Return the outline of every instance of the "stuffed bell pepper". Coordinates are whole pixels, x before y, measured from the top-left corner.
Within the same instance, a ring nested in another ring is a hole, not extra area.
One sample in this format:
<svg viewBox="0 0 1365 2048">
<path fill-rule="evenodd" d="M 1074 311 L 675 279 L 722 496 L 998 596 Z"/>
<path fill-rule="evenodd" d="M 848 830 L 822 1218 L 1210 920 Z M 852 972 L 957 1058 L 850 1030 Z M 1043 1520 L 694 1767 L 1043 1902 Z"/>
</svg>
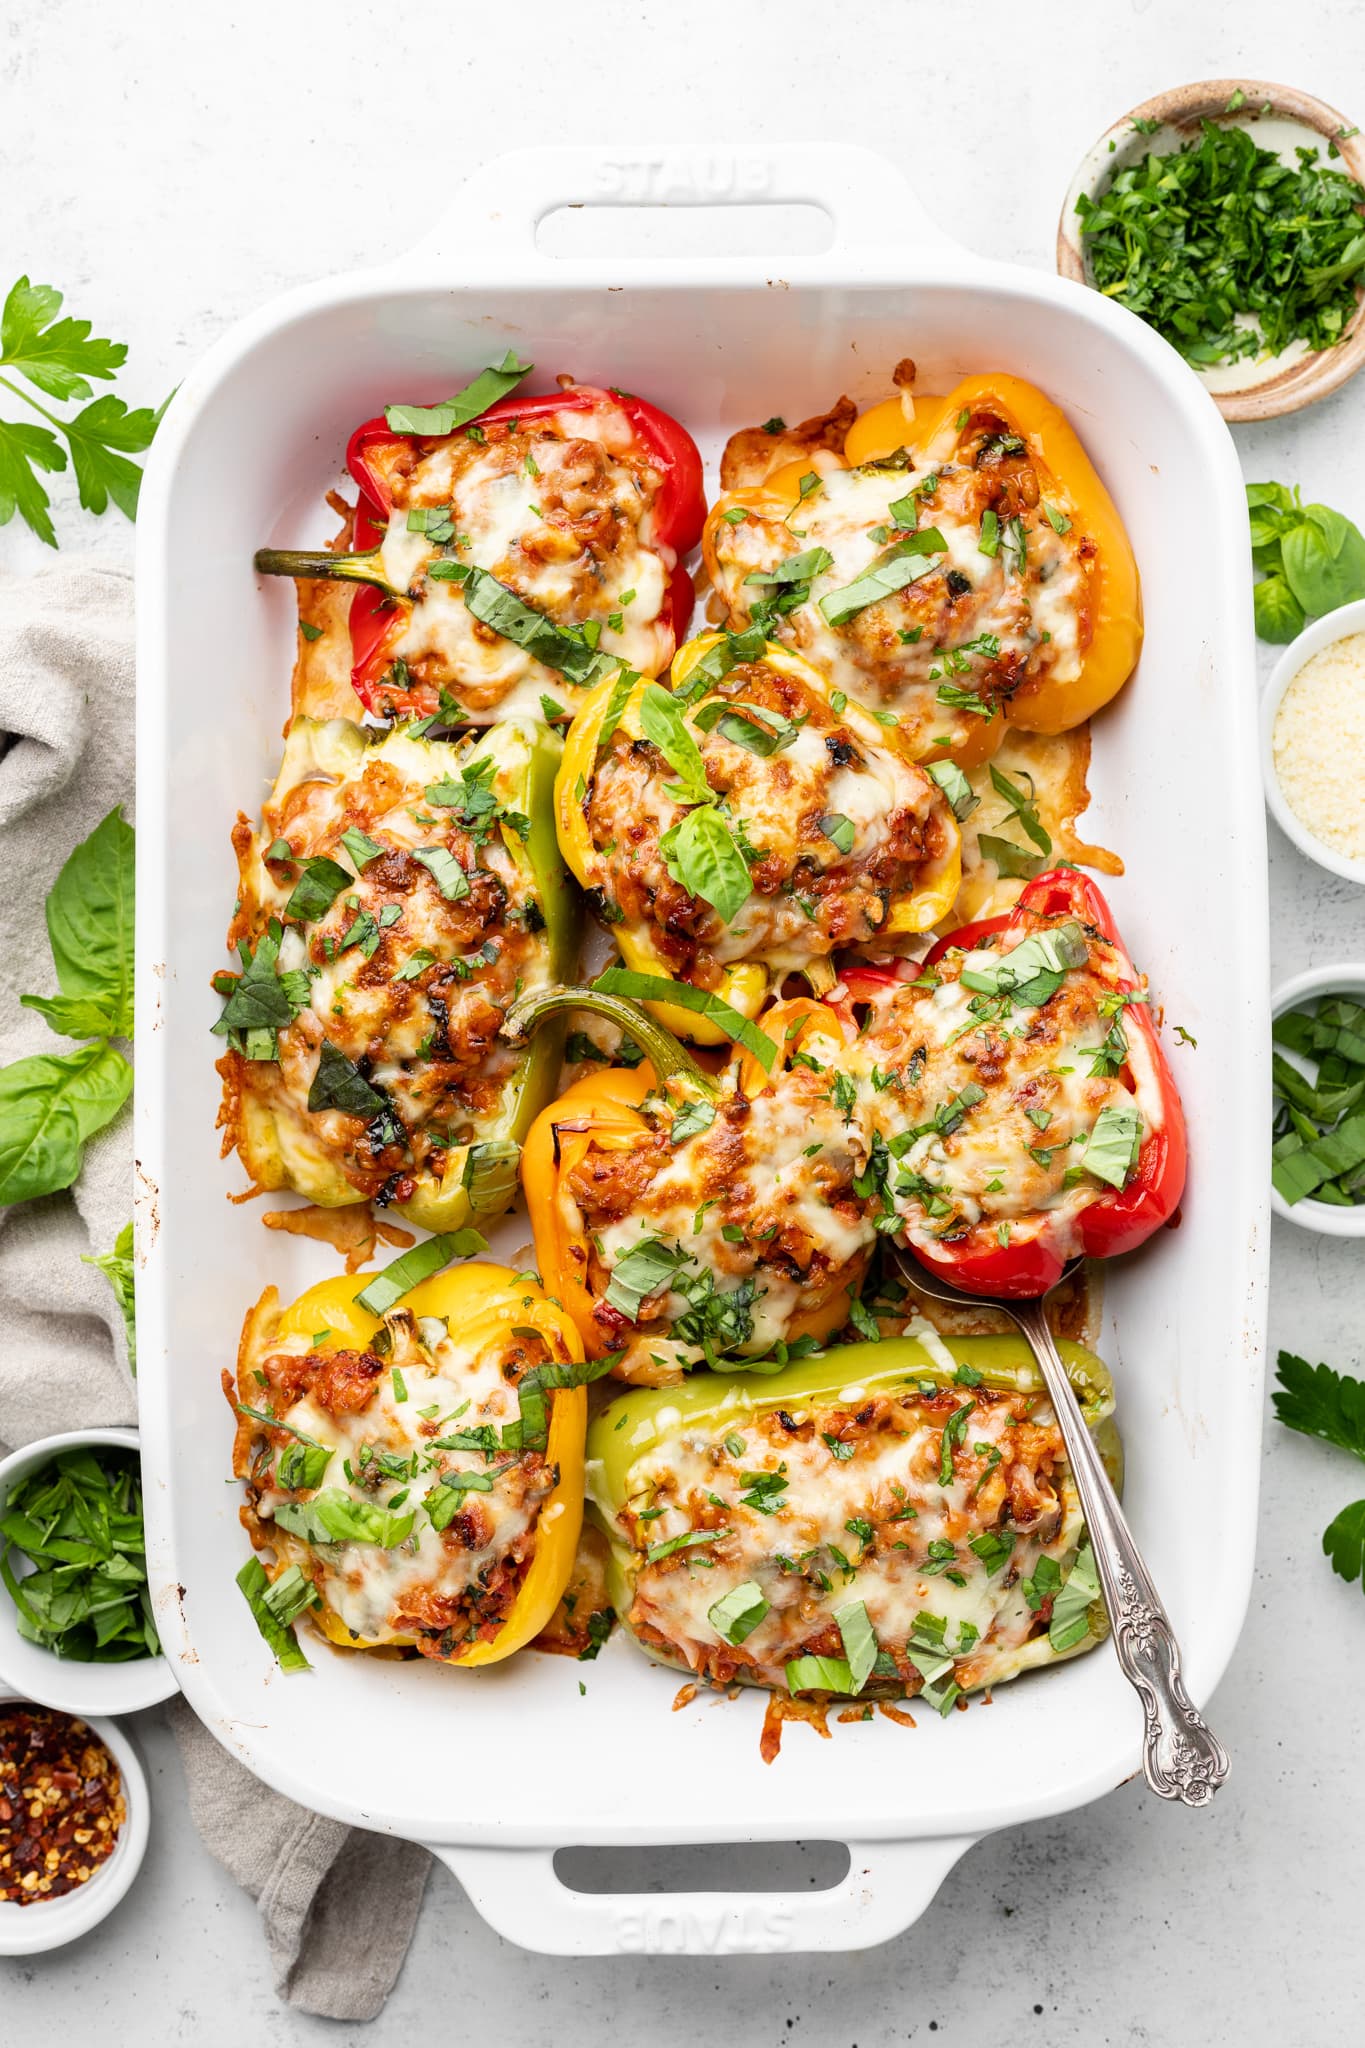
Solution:
<svg viewBox="0 0 1365 2048">
<path fill-rule="evenodd" d="M 588 1438 L 588 1498 L 613 1547 L 609 1595 L 629 1634 L 648 1653 L 720 1688 L 741 1682 L 792 1693 L 842 1696 L 918 1695 L 945 1714 L 960 1695 L 1090 1648 L 1107 1629 L 1097 1579 L 1059 1429 L 1031 1351 L 1020 1337 L 892 1338 L 831 1349 L 766 1378 L 696 1377 L 680 1389 L 625 1393 L 594 1418 Z M 1064 1342 L 1064 1364 L 1116 1484 L 1121 1477 L 1110 1374 L 1094 1355 Z"/>
<path fill-rule="evenodd" d="M 629 967 L 710 988 L 748 1017 L 789 972 L 803 973 L 817 990 L 833 985 L 835 949 L 894 941 L 939 923 L 953 904 L 960 876 L 959 833 L 951 802 L 938 782 L 904 754 L 895 731 L 887 731 L 802 659 L 756 635 L 709 634 L 688 643 L 674 661 L 671 691 L 644 679 L 605 680 L 586 702 L 569 733 L 556 793 L 561 847 Z M 696 1036 L 700 1021 L 675 1012 L 668 1021 Z"/>
<path fill-rule="evenodd" d="M 523 1153 L 523 1180 L 543 1283 L 574 1317 L 589 1357 L 612 1353 L 617 1376 L 652 1385 L 677 1382 L 689 1367 L 780 1357 L 843 1326 L 867 1268 L 877 1233 L 855 1184 L 866 1152 L 844 1070 L 856 1029 L 850 1018 L 808 998 L 776 1004 L 754 1025 L 732 1014 L 731 1027 L 749 1049 L 717 1076 L 705 1072 L 652 1017 L 600 990 L 563 990 L 516 1006 L 508 1028 L 529 1030 L 557 1008 L 604 1015 L 641 1046 L 649 1064 L 594 1073 L 574 1084 L 536 1120 Z M 640 979 L 620 970 L 601 979 L 631 987 Z"/>
<path fill-rule="evenodd" d="M 1116 693 L 1133 669 L 1142 640 L 1138 576 L 1123 527 L 1080 442 L 1060 411 L 1034 387 L 1014 377 L 991 373 L 965 378 L 945 398 L 912 398 L 913 363 L 898 366 L 901 394 L 851 422 L 847 405 L 792 432 L 747 430 L 732 441 L 721 475 L 726 488 L 708 516 L 703 543 L 707 567 L 736 631 L 756 625 L 815 662 L 849 696 L 897 717 L 916 756 L 978 761 L 993 752 L 1007 723 L 1050 733 L 1076 726 Z"/>
<path fill-rule="evenodd" d="M 859 1045 L 873 1084 L 868 1113 L 876 1135 L 871 1165 L 885 1224 L 898 1217 L 902 1241 L 923 1265 L 969 1291 L 1001 1296 L 1041 1295 L 1076 1254 L 1100 1258 L 1132 1250 L 1175 1215 L 1183 1189 L 1187 1159 L 1183 1111 L 1143 990 L 1099 890 L 1073 870 L 1053 870 L 1028 883 L 1010 915 L 967 926 L 938 941 L 910 982 L 882 969 L 850 969 L 848 989 L 871 1004 L 871 1016 Z"/>
<path fill-rule="evenodd" d="M 236 1376 L 222 1375 L 237 1421 L 232 1468 L 248 1489 L 241 1517 L 255 1548 L 272 1554 L 263 1574 L 249 1566 L 241 1579 L 268 1637 L 304 1614 L 332 1643 L 354 1649 L 411 1648 L 432 1659 L 470 1667 L 498 1662 L 526 1644 L 549 1620 L 572 1571 L 582 1512 L 587 1380 L 592 1377 L 572 1322 L 527 1276 L 480 1262 L 437 1274 L 403 1291 L 405 1256 L 381 1274 L 334 1278 L 312 1288 L 285 1310 L 271 1288 L 245 1318 Z"/>
<path fill-rule="evenodd" d="M 240 950 L 241 973 L 216 978 L 226 1000 L 217 1030 L 229 1043 L 223 1060 L 225 1149 L 236 1148 L 257 1189 L 290 1189 L 327 1208 L 373 1199 L 432 1231 L 455 1229 L 472 1215 L 496 1215 L 515 1200 L 517 1145 L 558 1082 L 559 1044 L 554 1030 L 516 1054 L 497 1035 L 513 995 L 558 982 L 575 968 L 579 916 L 553 830 L 552 793 L 561 742 L 545 725 L 511 720 L 457 744 L 433 741 L 406 727 L 369 731 L 348 721 L 296 718 L 259 831 L 243 817 L 234 832 L 241 886 L 228 942 Z"/>
<path fill-rule="evenodd" d="M 488 723 L 511 714 L 553 720 L 570 716 L 597 675 L 624 663 L 650 676 L 663 672 L 686 629 L 694 594 L 682 558 L 698 539 L 704 511 L 700 457 L 687 431 L 648 402 L 622 392 L 574 384 L 534 396 L 511 395 L 532 366 L 510 354 L 449 400 L 429 407 L 397 405 L 355 430 L 346 459 L 359 493 L 351 553 L 259 552 L 256 566 L 264 572 L 359 583 L 350 611 L 354 689 L 367 710 L 384 717 L 439 717 L 443 723 Z"/>
</svg>

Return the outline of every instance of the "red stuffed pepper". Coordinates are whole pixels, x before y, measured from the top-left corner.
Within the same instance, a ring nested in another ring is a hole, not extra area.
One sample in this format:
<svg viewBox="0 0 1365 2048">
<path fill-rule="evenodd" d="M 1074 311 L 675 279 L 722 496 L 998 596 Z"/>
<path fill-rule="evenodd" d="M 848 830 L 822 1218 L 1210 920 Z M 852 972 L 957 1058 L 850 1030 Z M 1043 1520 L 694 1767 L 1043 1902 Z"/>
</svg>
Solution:
<svg viewBox="0 0 1365 2048">
<path fill-rule="evenodd" d="M 510 356 L 445 404 L 424 408 L 395 406 L 358 428 L 348 444 L 347 465 L 358 489 L 353 553 L 328 556 L 261 551 L 256 565 L 268 573 L 331 577 L 358 582 L 350 613 L 354 689 L 368 710 L 383 716 L 483 723 L 515 713 L 551 719 L 571 715 L 595 680 L 622 664 L 652 677 L 665 670 L 692 614 L 693 584 L 680 559 L 697 541 L 704 515 L 701 461 L 694 442 L 677 422 L 639 397 L 576 384 L 532 397 L 504 395 L 530 367 Z"/>
<path fill-rule="evenodd" d="M 850 993 L 873 1007 L 862 1045 L 870 1066 L 869 1121 L 876 1134 L 873 1172 L 888 1229 L 896 1215 L 902 1240 L 920 1263 L 965 1289 L 998 1296 L 1036 1296 L 1055 1284 L 1070 1257 L 1108 1257 L 1133 1249 L 1176 1213 L 1187 1170 L 1185 1125 L 1177 1089 L 1158 1040 L 1146 995 L 1100 892 L 1076 871 L 1058 869 L 1033 879 L 1010 914 L 964 927 L 937 942 L 910 982 L 855 969 Z"/>
</svg>

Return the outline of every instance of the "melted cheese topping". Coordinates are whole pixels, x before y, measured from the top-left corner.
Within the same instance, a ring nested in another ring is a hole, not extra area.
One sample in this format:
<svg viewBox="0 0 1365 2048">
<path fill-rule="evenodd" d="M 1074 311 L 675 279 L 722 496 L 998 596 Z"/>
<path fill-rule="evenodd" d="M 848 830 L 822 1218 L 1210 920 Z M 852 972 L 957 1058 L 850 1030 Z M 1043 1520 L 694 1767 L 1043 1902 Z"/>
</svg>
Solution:
<svg viewBox="0 0 1365 2048">
<path fill-rule="evenodd" d="M 833 711 L 826 696 L 761 663 L 740 666 L 686 714 L 710 784 L 722 799 L 719 813 L 749 857 L 752 891 L 727 925 L 706 899 L 689 891 L 666 839 L 696 807 L 667 793 L 678 787 L 674 771 L 651 743 L 618 728 L 593 775 L 581 806 L 594 851 L 593 880 L 627 922 L 648 926 L 654 946 L 680 974 L 759 958 L 780 971 L 795 971 L 838 948 L 873 940 L 886 921 L 892 896 L 910 892 L 926 868 L 942 858 L 950 837 L 943 795 L 923 772 L 884 746 L 869 745 Z M 728 702 L 752 728 L 781 735 L 786 744 L 766 755 L 734 738 L 714 712 Z M 825 826 L 852 840 L 843 852 Z"/>
<path fill-rule="evenodd" d="M 365 1643 L 414 1638 L 426 1653 L 443 1656 L 502 1621 L 533 1554 L 537 1519 L 554 1481 L 540 1454 L 437 1447 L 452 1436 L 501 1429 L 521 1413 L 514 1380 L 544 1352 L 506 1334 L 475 1347 L 437 1319 L 415 1320 L 401 1309 L 386 1320 L 392 1346 L 361 1405 L 336 1409 L 307 1392 L 275 1410 L 280 1419 L 332 1452 L 318 1488 L 278 1490 L 278 1457 L 254 1489 L 254 1513 L 282 1556 L 300 1557 L 328 1612 Z M 284 1502 L 309 1503 L 323 1490 L 413 1520 L 410 1532 L 390 1548 L 369 1540 L 310 1541 L 273 1524 Z M 491 1477 L 491 1489 L 464 1492 L 460 1511 L 438 1529 L 428 1509 L 446 1474 Z M 264 1364 L 272 1386 L 289 1385 L 289 1360 L 317 1358 L 304 1334 L 279 1339 Z"/>
<path fill-rule="evenodd" d="M 993 555 L 981 552 L 982 516 L 1001 492 L 993 464 L 971 469 L 947 460 L 932 467 L 846 469 L 819 452 L 810 459 L 822 485 L 799 506 L 799 540 L 776 510 L 715 528 L 720 590 L 734 622 L 747 623 L 755 598 L 772 593 L 746 583 L 746 577 L 818 546 L 832 557 L 831 566 L 813 579 L 807 599 L 775 624 L 774 635 L 798 649 L 848 694 L 894 711 L 928 752 L 935 734 L 961 737 L 978 722 L 937 699 L 943 686 L 979 695 L 986 703 L 1004 701 L 1022 681 L 1046 675 L 1060 682 L 1075 679 L 1088 636 L 1087 593 L 1078 532 L 1056 533 L 1041 502 L 1016 512 L 1026 538 L 1024 560 L 1005 535 Z M 925 574 L 897 593 L 872 603 L 839 626 L 828 624 L 818 600 L 857 581 L 894 545 L 899 529 L 890 505 L 916 493 L 919 528 L 937 530 L 947 551 L 926 559 Z"/>
<path fill-rule="evenodd" d="M 247 1165 L 264 1186 L 293 1186 L 316 1199 L 346 1200 L 376 1193 L 394 1175 L 441 1177 L 449 1151 L 495 1131 L 517 1060 L 495 1035 L 515 989 L 532 990 L 551 980 L 548 945 L 538 925 L 538 888 L 521 840 L 513 826 L 470 824 L 459 806 L 434 804 L 426 790 L 459 780 L 473 761 L 494 760 L 491 792 L 505 810 L 518 810 L 535 734 L 514 724 L 462 745 L 431 742 L 398 728 L 374 739 L 343 720 L 320 725 L 300 719 L 292 727 L 279 777 L 258 833 L 238 829 L 242 895 L 229 942 L 255 945 L 272 918 L 283 919 L 306 859 L 323 855 L 355 875 L 321 916 L 285 927 L 278 970 L 308 976 L 306 1004 L 277 1036 L 278 1060 L 243 1060 L 237 1083 L 271 1119 L 269 1144 L 282 1156 L 263 1159 L 252 1134 L 242 1148 Z M 338 1110 L 307 1110 L 325 1039 L 384 1092 L 403 1128 L 370 1133 L 367 1119 Z M 453 901 L 419 853 L 435 851 L 463 875 L 467 892 Z M 352 828 L 382 848 L 378 857 L 359 859 L 342 842 Z M 291 859 L 266 860 L 268 849 L 287 840 Z"/>
<path fill-rule="evenodd" d="M 874 1397 L 851 1387 L 824 1403 L 722 1423 L 685 1424 L 634 1462 L 612 1532 L 634 1550 L 631 1630 L 720 1685 L 737 1678 L 785 1690 L 787 1661 L 803 1654 L 842 1656 L 837 1610 L 863 1602 L 878 1642 L 915 1687 L 915 1667 L 905 1650 L 926 1615 L 946 1623 L 943 1639 L 963 1688 L 1012 1674 L 1021 1648 L 1047 1623 L 1028 1596 L 1039 1558 L 1069 1564 L 1081 1539 L 1082 1519 L 1052 1411 L 1041 1398 L 951 1385 L 937 1392 Z M 722 1596 L 751 1583 L 759 1588 L 768 1610 L 741 1643 L 733 1644 L 710 1617 Z M 695 1533 L 708 1539 L 649 1560 L 644 1552 Z M 984 1558 L 971 1549 L 971 1538 L 986 1539 Z"/>
<path fill-rule="evenodd" d="M 799 1067 L 778 1075 L 775 1084 L 747 1101 L 736 1094 L 723 1096 L 710 1127 L 674 1146 L 669 1143 L 676 1107 L 662 1096 L 649 1097 L 643 1108 L 652 1126 L 653 1141 L 624 1154 L 592 1152 L 587 1169 L 561 1179 L 559 1195 L 569 1236 L 589 1235 L 593 1249 L 592 1281 L 603 1329 L 613 1347 L 626 1346 L 619 1376 L 657 1380 L 705 1358 L 707 1350 L 759 1357 L 792 1336 L 797 1319 L 860 1276 L 875 1240 L 874 1227 L 850 1186 L 866 1155 L 862 1130 L 833 1099 L 832 1087 L 843 1049 L 810 1037 L 801 1048 L 822 1070 Z M 646 1297 L 634 1321 L 604 1300 L 616 1266 L 644 1242 L 660 1243 L 682 1261 L 675 1281 Z M 704 1301 L 711 1289 L 731 1317 L 722 1326 Z"/>
<path fill-rule="evenodd" d="M 1012 1243 L 1045 1229 L 1067 1256 L 1081 1248 L 1073 1227 L 1081 1212 L 1111 1187 L 1084 1167 L 1085 1146 L 1103 1110 L 1138 1108 L 1143 1139 L 1163 1122 L 1162 1096 L 1146 1038 L 1139 1030 L 1123 1028 L 1123 1007 L 1115 998 L 1112 948 L 1091 936 L 1087 963 L 1068 971 L 1054 995 L 1038 1007 L 975 992 L 960 979 L 963 969 L 998 962 L 1029 934 L 1023 928 L 1000 933 L 975 954 L 949 953 L 933 970 L 939 984 L 927 993 L 901 992 L 861 1044 L 884 1084 L 867 1097 L 866 1113 L 892 1146 L 886 1184 L 910 1240 L 931 1247 L 984 1223 Z M 980 1098 L 952 1110 L 963 1090 L 981 1090 Z"/>
<path fill-rule="evenodd" d="M 667 599 L 674 554 L 654 539 L 653 507 L 660 479 L 639 457 L 623 415 L 567 410 L 511 434 L 491 428 L 486 445 L 472 442 L 462 433 L 424 444 L 420 458 L 388 474 L 394 505 L 380 551 L 386 581 L 417 598 L 393 651 L 419 683 L 449 690 L 468 712 L 539 716 L 542 694 L 569 705 L 577 690 L 565 677 L 472 616 L 458 583 L 428 580 L 430 563 L 445 556 L 481 568 L 559 626 L 596 626 L 601 650 L 648 676 L 662 672 L 675 650 Z M 455 538 L 439 546 L 407 525 L 409 510 L 449 508 Z"/>
</svg>

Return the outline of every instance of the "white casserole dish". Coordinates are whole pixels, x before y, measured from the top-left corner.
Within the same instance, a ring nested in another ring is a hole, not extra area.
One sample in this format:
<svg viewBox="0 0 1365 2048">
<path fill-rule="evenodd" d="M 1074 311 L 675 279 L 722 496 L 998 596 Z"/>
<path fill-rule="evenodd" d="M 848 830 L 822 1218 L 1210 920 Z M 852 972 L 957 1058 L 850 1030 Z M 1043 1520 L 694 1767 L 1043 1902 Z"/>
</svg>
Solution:
<svg viewBox="0 0 1365 2048">
<path fill-rule="evenodd" d="M 1013 370 L 1064 404 L 1119 503 L 1144 575 L 1148 635 L 1139 675 L 1098 724 L 1088 835 L 1116 845 L 1130 866 L 1111 896 L 1129 946 L 1199 1050 L 1174 1053 L 1189 1112 L 1193 1172 L 1181 1223 L 1112 1276 L 1105 1353 L 1118 1375 L 1131 1516 L 1181 1636 L 1191 1694 L 1202 1705 L 1228 1664 L 1252 1585 L 1266 1265 L 1267 931 L 1244 497 L 1232 444 L 1210 400 L 1174 352 L 1136 320 L 1076 285 L 980 261 L 945 240 L 888 164 L 862 151 L 794 148 L 623 156 L 541 149 L 495 162 L 467 185 L 430 241 L 387 268 L 304 288 L 236 328 L 183 384 L 149 463 L 139 524 L 139 1316 L 148 1552 L 160 1629 L 189 1701 L 220 1740 L 271 1785 L 326 1814 L 432 1844 L 500 1933 L 544 1952 L 733 1951 L 866 1947 L 910 1925 L 964 1849 L 988 1831 L 1083 1804 L 1122 1783 L 1139 1765 L 1140 1713 L 1104 1650 L 910 1733 L 880 1718 L 821 1741 L 795 1726 L 773 1767 L 759 1760 L 760 1697 L 668 1710 L 678 1682 L 617 1640 L 591 1665 L 533 1654 L 479 1675 L 317 1651 L 311 1677 L 276 1673 L 232 1577 L 248 1552 L 228 1474 L 229 1421 L 218 1386 L 247 1306 L 269 1281 L 287 1298 L 337 1265 L 323 1248 L 263 1231 L 254 1210 L 226 1203 L 242 1176 L 218 1161 L 213 990 L 231 897 L 230 823 L 259 799 L 277 757 L 294 644 L 292 592 L 253 576 L 255 546 L 317 543 L 349 430 L 388 400 L 440 396 L 510 343 L 554 371 L 639 390 L 683 419 L 713 462 L 728 431 L 779 410 L 796 420 L 838 396 L 883 397 L 894 361 L 912 353 L 928 390 L 971 368 Z M 535 225 L 565 204 L 756 202 L 823 205 L 835 220 L 834 248 L 771 268 L 746 258 L 553 259 L 537 251 Z M 849 1843 L 850 1875 L 831 1892 L 621 1896 L 571 1892 L 554 1873 L 560 1846 L 784 1841 L 799 1837 Z"/>
</svg>

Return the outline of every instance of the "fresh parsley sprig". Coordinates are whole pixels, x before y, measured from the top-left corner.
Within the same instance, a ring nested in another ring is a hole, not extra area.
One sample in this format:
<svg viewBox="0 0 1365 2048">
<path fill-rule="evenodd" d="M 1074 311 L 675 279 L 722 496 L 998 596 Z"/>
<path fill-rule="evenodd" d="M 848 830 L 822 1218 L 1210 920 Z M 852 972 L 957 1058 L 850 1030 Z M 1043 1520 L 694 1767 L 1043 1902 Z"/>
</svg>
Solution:
<svg viewBox="0 0 1365 2048">
<path fill-rule="evenodd" d="M 1277 1361 L 1278 1386 L 1272 1397 L 1277 1417 L 1287 1427 L 1329 1443 L 1365 1461 L 1365 1382 L 1320 1363 L 1314 1367 L 1297 1355 L 1281 1349 Z M 1349 1582 L 1365 1583 L 1365 1501 L 1364 1497 L 1343 1508 L 1324 1531 L 1322 1547 L 1337 1574 Z"/>
<path fill-rule="evenodd" d="M 0 315 L 0 372 L 0 385 L 47 423 L 0 420 L 0 527 L 10 522 L 16 511 L 39 538 L 53 548 L 59 546 L 50 516 L 50 499 L 39 475 L 74 470 L 82 507 L 99 516 L 112 500 L 130 521 L 136 517 L 142 470 L 130 457 L 149 448 L 164 409 L 130 408 L 110 392 L 96 398 L 91 379 L 112 380 L 126 359 L 127 345 L 93 335 L 91 322 L 60 316 L 64 295 L 49 285 L 33 285 L 25 274 L 12 286 Z M 52 412 L 13 378 L 62 403 L 83 402 L 81 410 L 64 418 Z"/>
</svg>

